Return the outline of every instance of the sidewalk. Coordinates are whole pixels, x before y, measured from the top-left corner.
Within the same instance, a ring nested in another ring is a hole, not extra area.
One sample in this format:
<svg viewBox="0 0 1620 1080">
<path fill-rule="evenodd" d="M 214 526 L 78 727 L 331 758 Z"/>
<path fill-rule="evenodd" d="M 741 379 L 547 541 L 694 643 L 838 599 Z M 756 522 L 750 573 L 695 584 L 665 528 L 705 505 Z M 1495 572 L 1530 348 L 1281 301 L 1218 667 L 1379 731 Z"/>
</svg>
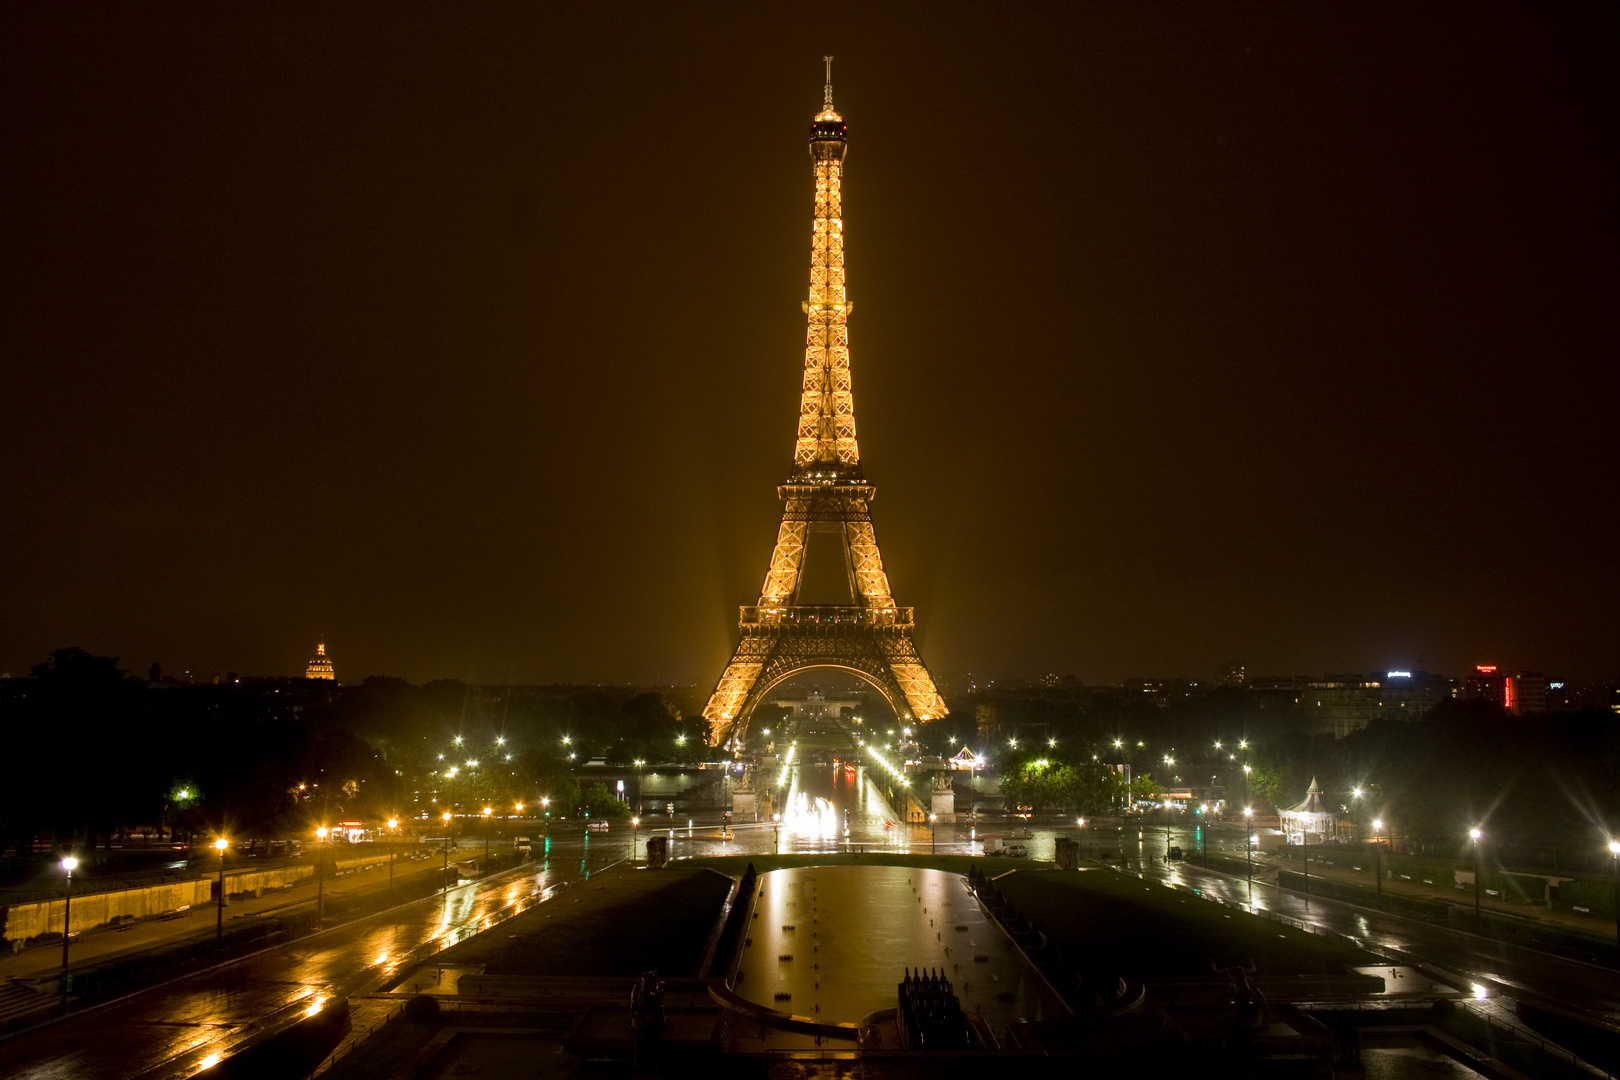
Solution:
<svg viewBox="0 0 1620 1080">
<path fill-rule="evenodd" d="M 120 929 L 102 928 L 76 932 L 69 949 L 70 968 L 79 968 L 215 931 L 218 909 L 211 901 L 182 913 L 143 920 Z M 256 898 L 233 899 L 224 907 L 227 928 L 236 920 L 280 913 L 295 907 L 315 903 L 318 883 L 312 881 Z M 0 957 L 0 980 L 54 977 L 61 971 L 62 952 L 60 940 Z M 325 900 L 388 889 L 389 879 L 386 864 L 374 870 L 325 881 L 322 887 Z M 395 863 L 395 881 L 402 884 L 423 874 L 442 872 L 443 862 L 438 858 Z M 451 850 L 451 861 L 484 854 L 481 843 L 475 851 L 471 846 Z"/>
<path fill-rule="evenodd" d="M 1554 910 L 1545 907 L 1519 904 L 1481 894 L 1480 907 L 1482 911 L 1508 915 L 1569 929 L 1600 938 L 1614 938 L 1616 925 L 1610 920 Z M 1377 886 L 1374 871 L 1374 860 L 1348 851 L 1328 851 L 1336 865 L 1328 866 L 1319 861 L 1313 844 L 1308 876 L 1334 882 L 1361 886 L 1374 896 Z M 1383 892 L 1473 908 L 1475 892 L 1470 888 L 1446 888 L 1390 877 L 1386 866 Z M 1255 866 L 1257 875 L 1263 870 L 1274 879 L 1276 872 L 1282 869 L 1304 874 L 1305 868 L 1301 860 L 1284 858 L 1268 853 L 1261 853 L 1256 856 Z M 1211 852 L 1241 859 L 1242 855 L 1214 847 Z M 1189 851 L 1188 862 L 1197 863 L 1197 854 Z"/>
</svg>

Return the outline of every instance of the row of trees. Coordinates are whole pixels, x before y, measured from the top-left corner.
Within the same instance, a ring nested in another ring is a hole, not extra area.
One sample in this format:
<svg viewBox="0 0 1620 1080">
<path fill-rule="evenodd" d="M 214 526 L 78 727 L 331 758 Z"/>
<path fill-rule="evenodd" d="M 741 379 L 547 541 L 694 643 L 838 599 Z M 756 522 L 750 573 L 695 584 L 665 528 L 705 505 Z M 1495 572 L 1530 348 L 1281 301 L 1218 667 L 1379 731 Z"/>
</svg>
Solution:
<svg viewBox="0 0 1620 1080">
<path fill-rule="evenodd" d="M 1597 710 L 1528 717 L 1511 716 L 1489 702 L 1445 700 L 1421 718 L 1380 720 L 1343 738 L 1302 733 L 1288 703 L 1226 689 L 1161 707 L 1116 694 L 1026 690 L 964 696 L 951 719 L 923 727 L 923 751 L 950 754 L 965 745 L 989 755 L 1008 804 L 1084 814 L 1118 804 L 1104 765 L 1128 764 L 1145 785 L 1139 797 L 1152 798 L 1157 788 L 1179 786 L 1217 790 L 1234 807 L 1249 805 L 1262 815 L 1302 800 L 1313 777 L 1348 819 L 1368 828 L 1375 818 L 1402 837 L 1442 850 L 1448 844 L 1463 847 L 1470 828 L 1481 828 L 1498 849 L 1514 849 L 1521 861 L 1578 865 L 1607 858 L 1607 841 L 1620 834 L 1620 716 Z"/>
<path fill-rule="evenodd" d="M 454 806 L 462 814 L 548 797 L 554 815 L 615 813 L 619 800 L 601 784 L 582 792 L 573 770 L 594 756 L 615 763 L 667 761 L 701 744 L 701 725 L 685 722 L 679 702 L 662 693 L 589 687 L 487 692 L 452 681 L 415 686 L 396 679 L 372 679 L 354 688 L 305 679 L 190 685 L 131 678 L 114 659 L 72 648 L 55 651 L 26 678 L 0 683 L 0 716 L 12 750 L 7 798 L 0 801 L 0 846 L 26 852 L 41 836 L 80 848 L 105 843 L 132 830 L 159 830 L 164 836 L 223 831 L 237 837 L 307 835 L 317 824 L 349 819 L 376 821 Z"/>
</svg>

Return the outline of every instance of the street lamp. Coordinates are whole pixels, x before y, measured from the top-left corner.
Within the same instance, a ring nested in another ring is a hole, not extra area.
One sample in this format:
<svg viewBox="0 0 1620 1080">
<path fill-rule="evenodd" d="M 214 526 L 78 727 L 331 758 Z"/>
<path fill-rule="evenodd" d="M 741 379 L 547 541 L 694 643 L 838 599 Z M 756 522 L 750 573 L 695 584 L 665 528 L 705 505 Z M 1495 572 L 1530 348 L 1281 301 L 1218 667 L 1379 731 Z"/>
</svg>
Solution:
<svg viewBox="0 0 1620 1080">
<path fill-rule="evenodd" d="M 392 904 L 394 884 L 394 865 L 397 854 L 397 837 L 398 819 L 392 817 L 386 822 L 389 833 L 389 894 L 390 904 Z"/>
<path fill-rule="evenodd" d="M 779 855 L 780 849 L 780 812 L 772 814 L 775 845 L 775 852 Z"/>
<path fill-rule="evenodd" d="M 78 864 L 78 860 L 70 855 L 63 858 L 60 865 L 66 873 L 65 886 L 64 919 L 62 961 L 60 984 L 62 1007 L 65 1013 L 67 1005 L 70 928 L 71 887 L 72 873 Z"/>
<path fill-rule="evenodd" d="M 324 824 L 315 831 L 318 841 L 316 852 L 317 882 L 317 931 L 321 928 L 323 920 L 323 898 L 324 888 L 322 851 L 330 831 Z"/>
<path fill-rule="evenodd" d="M 447 894 L 448 886 L 448 854 L 450 842 L 450 828 L 452 817 L 452 811 L 446 811 L 442 813 L 441 818 L 445 825 L 445 834 L 443 848 L 443 856 L 444 860 L 441 878 L 441 890 Z"/>
<path fill-rule="evenodd" d="M 1376 900 L 1377 904 L 1381 909 L 1382 903 L 1382 879 L 1381 860 L 1383 819 L 1375 819 L 1372 823 L 1375 833 L 1375 870 Z"/>
<path fill-rule="evenodd" d="M 1611 840 L 1607 847 L 1614 859 L 1614 902 L 1616 922 L 1617 948 L 1620 948 L 1620 840 Z"/>
<path fill-rule="evenodd" d="M 636 863 L 639 850 L 639 816 L 632 816 L 633 831 L 632 852 L 632 867 Z"/>
<path fill-rule="evenodd" d="M 1245 844 L 1248 882 L 1252 896 L 1252 853 L 1253 847 L 1251 839 L 1252 815 L 1252 808 L 1246 806 L 1243 810 L 1245 826 Z"/>
<path fill-rule="evenodd" d="M 931 812 L 929 816 L 931 831 L 931 855 L 935 853 L 937 849 L 937 813 Z"/>
<path fill-rule="evenodd" d="M 1171 800 L 1165 799 L 1163 806 L 1166 815 L 1164 828 L 1165 826 L 1166 849 L 1165 858 L 1168 863 L 1170 859 L 1171 838 L 1170 823 Z"/>
<path fill-rule="evenodd" d="M 490 839 L 493 826 L 492 815 L 492 807 L 485 806 L 481 815 L 484 819 L 484 829 L 486 836 L 486 846 L 483 868 L 483 872 L 487 875 L 489 871 L 490 849 Z"/>
<path fill-rule="evenodd" d="M 637 771 L 636 809 L 638 814 L 643 811 L 642 782 L 642 771 L 644 764 L 644 760 L 639 758 L 634 761 Z"/>
<path fill-rule="evenodd" d="M 223 910 L 225 905 L 225 885 L 224 881 L 225 855 L 229 842 L 221 836 L 213 844 L 219 855 L 219 890 L 216 924 L 216 958 L 220 952 L 222 947 Z"/>
<path fill-rule="evenodd" d="M 1479 841 L 1483 832 L 1477 827 L 1469 830 L 1473 846 L 1475 878 L 1475 912 L 1477 921 L 1480 915 L 1480 904 L 1481 882 L 1479 846 Z"/>
</svg>

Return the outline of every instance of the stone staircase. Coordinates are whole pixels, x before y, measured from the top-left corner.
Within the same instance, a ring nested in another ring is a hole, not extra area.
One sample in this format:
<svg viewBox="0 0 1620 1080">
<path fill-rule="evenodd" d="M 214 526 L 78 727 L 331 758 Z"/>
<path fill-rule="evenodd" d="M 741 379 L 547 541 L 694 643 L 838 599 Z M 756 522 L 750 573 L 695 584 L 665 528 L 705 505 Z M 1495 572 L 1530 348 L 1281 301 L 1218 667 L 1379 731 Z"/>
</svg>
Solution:
<svg viewBox="0 0 1620 1080">
<path fill-rule="evenodd" d="M 50 1009 L 58 1004 L 58 997 L 37 991 L 24 983 L 14 981 L 0 982 L 0 1029 L 17 1026 L 31 1015 Z"/>
</svg>

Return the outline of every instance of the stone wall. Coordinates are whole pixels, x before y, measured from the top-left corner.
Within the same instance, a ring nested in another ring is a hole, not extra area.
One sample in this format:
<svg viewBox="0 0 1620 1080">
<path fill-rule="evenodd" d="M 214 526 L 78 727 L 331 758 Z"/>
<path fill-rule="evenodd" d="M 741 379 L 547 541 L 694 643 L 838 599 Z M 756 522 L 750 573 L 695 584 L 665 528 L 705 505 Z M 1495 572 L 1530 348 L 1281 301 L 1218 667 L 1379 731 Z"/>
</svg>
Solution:
<svg viewBox="0 0 1620 1080">
<path fill-rule="evenodd" d="M 109 922 L 118 917 L 143 918 L 209 902 L 213 882 L 208 879 L 196 879 L 141 888 L 94 894 L 74 898 L 71 905 L 72 931 L 81 932 Z M 9 943 L 18 943 L 46 933 L 63 931 L 65 899 L 12 906 L 4 911 L 4 938 Z"/>
</svg>

